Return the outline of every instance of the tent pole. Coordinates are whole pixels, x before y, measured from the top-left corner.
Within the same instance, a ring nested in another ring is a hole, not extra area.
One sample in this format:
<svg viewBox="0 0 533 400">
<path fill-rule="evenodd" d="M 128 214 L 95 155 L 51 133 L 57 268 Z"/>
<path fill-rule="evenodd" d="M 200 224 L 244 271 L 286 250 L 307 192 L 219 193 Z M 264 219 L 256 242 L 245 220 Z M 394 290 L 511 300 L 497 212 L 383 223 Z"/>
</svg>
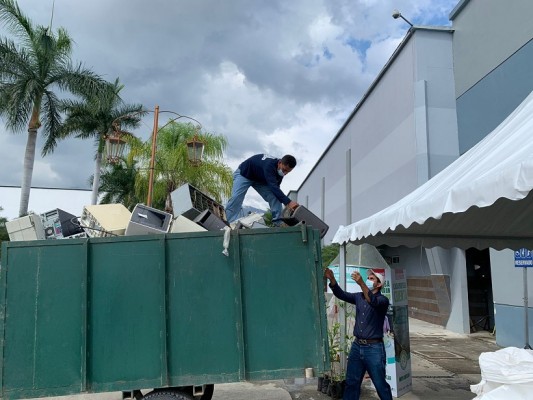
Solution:
<svg viewBox="0 0 533 400">
<path fill-rule="evenodd" d="M 339 271 L 339 283 L 341 288 L 346 291 L 347 286 L 346 273 L 346 243 L 344 243 L 340 246 Z M 346 337 L 346 318 L 345 307 L 339 307 L 340 338 L 340 349 L 345 349 Z M 343 355 L 345 356 L 340 357 L 340 365 L 341 371 L 345 371 L 347 362 L 347 354 Z"/>
<path fill-rule="evenodd" d="M 525 344 L 524 349 L 532 349 L 529 343 L 529 337 L 528 316 L 528 291 L 527 270 L 527 266 L 524 266 L 523 269 L 524 292 L 524 299 L 525 321 Z"/>
</svg>

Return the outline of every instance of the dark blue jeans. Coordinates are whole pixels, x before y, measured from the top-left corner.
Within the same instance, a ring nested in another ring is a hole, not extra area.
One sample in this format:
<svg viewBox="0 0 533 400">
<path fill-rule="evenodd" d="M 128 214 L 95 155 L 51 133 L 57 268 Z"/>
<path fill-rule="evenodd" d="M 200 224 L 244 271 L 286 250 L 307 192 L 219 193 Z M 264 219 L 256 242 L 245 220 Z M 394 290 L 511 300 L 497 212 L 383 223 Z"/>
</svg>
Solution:
<svg viewBox="0 0 533 400">
<path fill-rule="evenodd" d="M 346 385 L 343 400 L 360 400 L 361 383 L 367 370 L 370 377 L 377 391 L 378 395 L 381 400 L 392 400 L 392 394 L 391 389 L 385 378 L 386 356 L 383 342 L 363 345 L 353 342 L 348 359 L 346 375 Z"/>
</svg>

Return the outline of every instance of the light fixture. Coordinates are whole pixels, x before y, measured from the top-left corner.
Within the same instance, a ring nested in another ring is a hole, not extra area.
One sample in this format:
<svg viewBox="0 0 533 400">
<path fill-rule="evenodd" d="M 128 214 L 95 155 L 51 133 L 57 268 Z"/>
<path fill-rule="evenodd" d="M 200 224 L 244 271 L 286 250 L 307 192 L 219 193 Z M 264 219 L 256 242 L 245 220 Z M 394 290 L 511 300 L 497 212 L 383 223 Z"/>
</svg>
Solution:
<svg viewBox="0 0 533 400">
<path fill-rule="evenodd" d="M 392 16 L 395 19 L 401 18 L 402 19 L 406 22 L 412 27 L 413 27 L 413 24 L 404 17 L 399 10 L 397 10 L 397 9 L 393 11 Z"/>
<path fill-rule="evenodd" d="M 188 160 L 194 165 L 198 165 L 201 163 L 204 149 L 204 142 L 199 139 L 196 132 L 193 138 L 187 142 L 187 152 Z"/>
<path fill-rule="evenodd" d="M 106 135 L 105 142 L 107 161 L 112 164 L 117 163 L 121 158 L 123 154 L 125 148 L 126 142 L 122 139 L 120 131 L 114 129 Z"/>
</svg>

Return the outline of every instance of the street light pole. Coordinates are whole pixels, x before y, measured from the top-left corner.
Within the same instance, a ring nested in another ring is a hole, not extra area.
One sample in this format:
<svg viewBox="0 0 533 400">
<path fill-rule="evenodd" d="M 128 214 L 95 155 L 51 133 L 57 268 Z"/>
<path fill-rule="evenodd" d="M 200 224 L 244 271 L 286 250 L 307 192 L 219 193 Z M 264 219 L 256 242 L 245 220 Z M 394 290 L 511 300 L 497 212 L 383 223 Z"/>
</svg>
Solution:
<svg viewBox="0 0 533 400">
<path fill-rule="evenodd" d="M 193 118 L 170 111 L 160 111 L 159 106 L 156 104 L 154 111 L 143 110 L 115 119 L 112 124 L 115 126 L 116 122 L 121 119 L 127 117 L 131 117 L 138 114 L 150 112 L 154 112 L 154 121 L 152 135 L 152 141 L 151 154 L 149 168 L 149 173 L 148 192 L 146 205 L 150 207 L 152 203 L 155 168 L 155 162 L 157 147 L 157 136 L 159 131 L 171 123 L 181 118 L 185 118 L 194 121 L 198 124 L 197 129 L 201 128 L 200 122 Z M 203 141 L 199 140 L 197 134 L 195 133 L 194 137 L 186 143 L 187 147 L 187 155 L 190 162 L 194 165 L 199 165 L 202 157 L 204 146 Z M 118 161 L 123 150 L 125 142 L 124 141 L 118 142 L 116 138 L 108 137 L 107 139 L 110 150 L 109 151 L 114 155 L 113 160 Z M 171 119 L 164 125 L 160 128 L 158 125 L 159 113 L 168 113 L 176 115 L 176 117 Z M 117 126 L 115 130 L 120 134 L 120 130 Z M 123 145 L 118 147 L 117 143 Z M 120 135 L 118 137 L 120 140 Z"/>
<path fill-rule="evenodd" d="M 409 24 L 412 29 L 413 25 L 413 24 L 402 15 L 400 11 L 396 10 L 394 10 L 392 16 L 395 19 L 400 18 L 404 20 L 405 22 Z"/>
<path fill-rule="evenodd" d="M 157 104 L 154 111 L 154 122 L 152 138 L 152 144 L 150 164 L 149 179 L 148 187 L 147 206 L 151 207 L 152 199 L 153 186 L 155 161 L 155 157 L 157 142 L 158 125 L 159 107 Z"/>
<path fill-rule="evenodd" d="M 154 112 L 154 123 L 152 137 L 152 144 L 148 188 L 148 192 L 146 205 L 150 207 L 152 203 L 155 167 L 155 162 L 157 147 L 157 136 L 159 131 L 171 123 L 181 118 L 187 118 L 199 124 L 197 128 L 201 127 L 201 124 L 196 119 L 170 111 L 160 111 L 158 106 L 156 105 Z M 202 155 L 204 147 L 204 143 L 198 139 L 197 134 L 195 134 L 192 140 L 187 142 L 187 155 L 190 162 L 194 165 L 199 165 Z M 159 113 L 170 113 L 176 115 L 176 117 L 171 119 L 163 126 L 159 129 L 158 122 Z"/>
</svg>

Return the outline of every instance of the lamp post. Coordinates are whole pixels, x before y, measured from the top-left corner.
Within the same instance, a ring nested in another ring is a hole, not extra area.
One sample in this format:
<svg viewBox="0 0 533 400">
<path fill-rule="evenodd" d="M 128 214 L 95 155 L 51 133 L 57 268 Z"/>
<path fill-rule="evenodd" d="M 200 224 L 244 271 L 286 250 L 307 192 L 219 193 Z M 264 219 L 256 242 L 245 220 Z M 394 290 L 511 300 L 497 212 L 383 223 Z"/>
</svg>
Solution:
<svg viewBox="0 0 533 400">
<path fill-rule="evenodd" d="M 157 142 L 157 134 L 159 130 L 158 128 L 159 106 L 156 105 L 154 112 L 154 121 L 152 137 L 152 145 L 150 162 L 149 177 L 148 185 L 147 206 L 151 207 L 152 199 L 153 188 L 154 170 L 155 158 Z"/>
<path fill-rule="evenodd" d="M 157 145 L 157 135 L 159 131 L 171 123 L 181 118 L 186 118 L 195 121 L 201 128 L 201 124 L 196 119 L 170 111 L 160 111 L 158 106 L 156 105 L 154 112 L 154 121 L 152 137 L 152 145 L 150 163 L 150 167 L 148 187 L 148 193 L 146 205 L 150 207 L 152 202 L 152 198 L 155 166 L 155 157 Z M 199 139 L 196 132 L 193 138 L 187 142 L 187 152 L 188 160 L 194 165 L 200 165 L 205 144 Z M 164 125 L 160 129 L 158 126 L 159 113 L 170 113 L 176 115 L 177 117 L 171 119 Z"/>
<path fill-rule="evenodd" d="M 413 25 L 413 24 L 403 16 L 399 10 L 394 10 L 392 16 L 395 19 L 401 18 L 402 19 L 407 23 L 409 24 L 412 29 Z"/>
<path fill-rule="evenodd" d="M 151 154 L 149 168 L 148 193 L 146 205 L 151 207 L 153 189 L 155 165 L 155 158 L 157 146 L 157 133 L 171 123 L 181 118 L 186 118 L 196 122 L 201 128 L 201 123 L 195 119 L 172 111 L 166 111 L 160 110 L 158 105 L 156 105 L 154 111 L 143 110 L 138 112 L 117 118 L 113 123 L 114 128 L 113 131 L 118 136 L 109 135 L 106 139 L 106 151 L 108 146 L 114 160 L 119 160 L 125 145 L 125 141 L 120 138 L 120 130 L 115 125 L 118 120 L 127 117 L 131 117 L 141 113 L 154 112 L 154 121 L 152 133 L 152 141 Z M 198 137 L 196 132 L 194 137 L 187 142 L 187 152 L 188 160 L 194 165 L 200 165 L 205 145 Z M 166 124 L 159 128 L 158 126 L 159 114 L 168 113 L 176 115 L 176 117 L 169 120 Z M 111 158 L 108 154 L 108 160 Z"/>
</svg>

